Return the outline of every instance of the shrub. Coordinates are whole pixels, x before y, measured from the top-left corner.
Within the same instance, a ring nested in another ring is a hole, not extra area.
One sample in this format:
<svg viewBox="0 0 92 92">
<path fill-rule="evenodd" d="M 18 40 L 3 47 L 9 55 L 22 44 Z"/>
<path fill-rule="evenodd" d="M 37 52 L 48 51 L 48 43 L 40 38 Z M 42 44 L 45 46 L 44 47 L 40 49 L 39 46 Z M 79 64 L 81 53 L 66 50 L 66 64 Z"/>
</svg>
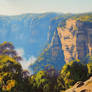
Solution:
<svg viewBox="0 0 92 92">
<path fill-rule="evenodd" d="M 61 71 L 60 72 L 60 76 L 59 77 L 63 78 L 65 84 L 65 88 L 68 88 L 75 84 L 77 81 L 83 81 L 87 79 L 88 70 L 86 65 L 79 63 L 81 62 L 72 61 L 69 63 L 64 65 Z"/>
<path fill-rule="evenodd" d="M 88 69 L 88 73 L 89 77 L 92 76 L 92 63 L 88 63 L 87 65 Z"/>
</svg>

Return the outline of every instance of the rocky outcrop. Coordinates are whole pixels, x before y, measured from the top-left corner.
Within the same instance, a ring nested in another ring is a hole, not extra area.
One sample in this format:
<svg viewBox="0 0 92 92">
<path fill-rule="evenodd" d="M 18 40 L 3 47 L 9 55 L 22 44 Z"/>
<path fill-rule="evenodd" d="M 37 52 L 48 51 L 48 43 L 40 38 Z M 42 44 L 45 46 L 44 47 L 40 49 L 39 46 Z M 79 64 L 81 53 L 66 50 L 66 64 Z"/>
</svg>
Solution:
<svg viewBox="0 0 92 92">
<path fill-rule="evenodd" d="M 65 91 L 66 92 L 92 92 L 92 76 L 91 78 L 84 82 L 78 82 L 71 88 Z"/>
<path fill-rule="evenodd" d="M 92 22 L 87 22 L 89 21 L 82 22 L 78 20 L 74 19 L 68 19 L 66 22 L 65 26 L 63 27 L 58 27 L 57 30 L 58 28 L 58 33 L 61 40 L 62 48 L 63 52 L 64 50 L 64 55 L 66 63 L 67 63 L 72 60 L 75 59 L 81 59 L 87 55 L 91 56 L 92 54 Z"/>
<path fill-rule="evenodd" d="M 33 72 L 37 72 L 44 69 L 47 65 L 53 66 L 56 70 L 60 70 L 65 63 L 64 58 L 64 56 L 61 43 L 57 30 L 57 26 L 61 25 L 61 21 L 63 25 L 64 22 L 67 17 L 70 17 L 68 16 L 67 15 L 65 19 L 65 16 L 61 15 L 63 16 L 53 18 L 51 21 L 49 28 L 48 37 L 48 43 L 46 43 L 46 45 L 43 51 L 37 59 L 35 63 L 34 64 L 29 66 L 29 69 L 35 71 Z"/>
<path fill-rule="evenodd" d="M 47 67 L 49 66 L 50 68 L 53 67 L 57 70 L 60 70 L 63 65 L 65 64 L 63 52 L 61 46 L 62 48 L 61 44 L 60 39 L 58 35 L 57 31 L 55 31 L 50 44 L 49 44 L 47 48 L 44 49 L 44 50 L 33 65 L 30 65 L 29 69 L 33 69 L 34 74 L 35 73 L 41 70 L 43 70 Z"/>
</svg>

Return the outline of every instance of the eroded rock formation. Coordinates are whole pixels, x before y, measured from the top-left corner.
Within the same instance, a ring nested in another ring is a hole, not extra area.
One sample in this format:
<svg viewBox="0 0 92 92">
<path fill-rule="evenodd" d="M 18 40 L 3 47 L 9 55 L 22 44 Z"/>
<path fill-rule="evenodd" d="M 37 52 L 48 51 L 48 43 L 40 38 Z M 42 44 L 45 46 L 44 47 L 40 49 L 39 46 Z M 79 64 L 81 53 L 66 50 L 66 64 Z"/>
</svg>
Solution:
<svg viewBox="0 0 92 92">
<path fill-rule="evenodd" d="M 74 59 L 81 59 L 87 55 L 91 56 L 92 54 L 92 22 L 88 22 L 88 21 L 83 22 L 76 20 L 72 19 L 68 19 L 66 22 L 65 26 L 63 27 L 58 27 L 57 30 L 58 28 L 58 33 L 61 40 L 62 45 L 62 49 L 64 52 L 65 59 L 66 63 Z"/>
<path fill-rule="evenodd" d="M 62 47 L 61 44 L 59 36 L 57 32 L 58 31 L 55 31 L 50 44 L 49 44 L 47 48 L 44 49 L 44 50 L 33 65 L 29 65 L 31 66 L 28 68 L 32 68 L 35 73 L 46 68 L 48 66 L 53 67 L 57 70 L 60 70 L 63 65 L 65 64 L 63 52 L 61 48 Z"/>
</svg>

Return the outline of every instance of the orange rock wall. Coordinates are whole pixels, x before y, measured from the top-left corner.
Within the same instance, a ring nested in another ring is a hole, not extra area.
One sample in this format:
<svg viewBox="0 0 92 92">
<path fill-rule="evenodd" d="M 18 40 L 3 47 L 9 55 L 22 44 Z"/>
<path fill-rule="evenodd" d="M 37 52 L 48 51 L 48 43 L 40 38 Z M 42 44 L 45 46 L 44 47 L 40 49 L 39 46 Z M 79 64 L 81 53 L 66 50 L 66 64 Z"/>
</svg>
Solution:
<svg viewBox="0 0 92 92">
<path fill-rule="evenodd" d="M 69 18 L 66 22 L 65 26 L 63 27 L 59 27 L 57 28 L 58 32 L 62 45 L 62 50 L 64 51 L 64 55 L 66 63 L 67 63 L 72 60 L 75 59 L 81 59 L 87 55 L 90 55 L 91 57 L 92 53 L 92 23 L 86 22 L 84 23 L 76 20 L 70 19 Z"/>
</svg>

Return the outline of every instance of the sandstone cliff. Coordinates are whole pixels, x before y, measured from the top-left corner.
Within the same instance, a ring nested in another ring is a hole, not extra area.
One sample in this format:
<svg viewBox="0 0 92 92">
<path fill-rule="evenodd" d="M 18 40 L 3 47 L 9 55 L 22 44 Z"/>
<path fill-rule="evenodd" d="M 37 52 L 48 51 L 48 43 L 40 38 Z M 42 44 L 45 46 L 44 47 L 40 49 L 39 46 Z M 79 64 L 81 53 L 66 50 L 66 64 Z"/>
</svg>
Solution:
<svg viewBox="0 0 92 92">
<path fill-rule="evenodd" d="M 74 19 L 68 19 L 66 22 L 65 26 L 56 28 L 58 29 L 58 33 L 61 40 L 62 48 L 63 52 L 64 50 L 64 55 L 66 63 L 68 63 L 70 61 L 74 59 L 83 59 L 83 57 L 85 57 L 87 55 L 91 56 L 92 54 L 92 22 L 86 21 L 82 21 Z"/>
</svg>

